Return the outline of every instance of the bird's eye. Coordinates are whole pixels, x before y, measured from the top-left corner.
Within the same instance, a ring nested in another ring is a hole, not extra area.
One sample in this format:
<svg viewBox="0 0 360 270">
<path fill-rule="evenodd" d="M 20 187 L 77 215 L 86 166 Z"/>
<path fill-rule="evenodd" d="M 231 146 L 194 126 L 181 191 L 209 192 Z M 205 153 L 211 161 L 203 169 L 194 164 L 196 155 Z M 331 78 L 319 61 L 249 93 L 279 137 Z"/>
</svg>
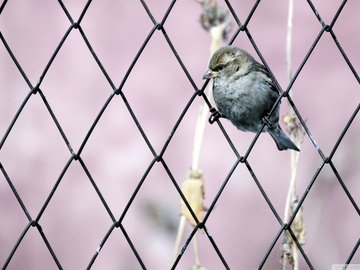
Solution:
<svg viewBox="0 0 360 270">
<path fill-rule="evenodd" d="M 223 69 L 224 67 L 224 65 L 218 65 L 216 68 L 217 71 L 219 71 Z"/>
</svg>

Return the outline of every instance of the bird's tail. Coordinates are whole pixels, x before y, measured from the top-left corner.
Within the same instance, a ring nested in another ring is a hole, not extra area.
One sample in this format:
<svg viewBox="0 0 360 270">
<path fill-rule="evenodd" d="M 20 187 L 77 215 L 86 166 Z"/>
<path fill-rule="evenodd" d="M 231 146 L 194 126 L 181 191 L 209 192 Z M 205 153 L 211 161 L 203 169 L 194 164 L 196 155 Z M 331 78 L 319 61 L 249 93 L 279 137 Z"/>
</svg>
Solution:
<svg viewBox="0 0 360 270">
<path fill-rule="evenodd" d="M 274 140 L 279 150 L 284 150 L 291 149 L 296 151 L 300 151 L 296 145 L 292 142 L 282 130 L 279 125 L 279 127 L 273 130 L 270 130 L 268 131 L 271 136 Z"/>
</svg>

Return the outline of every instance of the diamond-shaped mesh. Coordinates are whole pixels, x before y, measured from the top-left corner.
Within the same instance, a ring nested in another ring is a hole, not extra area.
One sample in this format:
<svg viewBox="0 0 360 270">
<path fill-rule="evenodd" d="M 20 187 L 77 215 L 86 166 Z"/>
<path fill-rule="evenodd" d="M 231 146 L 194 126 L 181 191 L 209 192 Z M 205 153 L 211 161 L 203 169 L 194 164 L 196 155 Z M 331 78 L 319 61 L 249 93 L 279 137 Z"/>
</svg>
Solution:
<svg viewBox="0 0 360 270">
<path fill-rule="evenodd" d="M 329 16 L 323 17 L 327 7 L 320 1 L 296 1 L 295 9 L 303 9 L 314 27 L 304 31 L 307 35 L 293 42 L 304 53 L 293 62 L 298 63 L 291 81 L 282 88 L 282 75 L 271 67 L 281 57 L 274 48 L 267 50 L 265 43 L 277 46 L 283 41 L 272 40 L 281 30 L 271 26 L 287 7 L 286 0 L 275 4 L 270 1 L 218 1 L 229 10 L 234 22 L 230 43 L 247 48 L 268 67 L 287 101 L 294 111 L 306 133 L 305 143 L 300 157 L 311 165 L 299 168 L 299 201 L 289 221 L 285 224 L 282 214 L 288 169 L 275 161 L 283 162 L 285 153 L 277 152 L 273 144 L 266 148 L 266 136 L 242 134 L 223 121 L 208 127 L 204 145 L 204 168 L 207 210 L 204 219 L 187 232 L 181 251 L 173 261 L 169 243 L 173 243 L 180 199 L 190 208 L 180 187 L 190 163 L 185 162 L 190 156 L 192 141 L 188 140 L 200 102 L 204 100 L 211 109 L 212 101 L 203 93 L 206 85 L 200 78 L 206 67 L 206 52 L 194 59 L 191 50 L 202 51 L 194 44 L 208 38 L 205 33 L 196 40 L 189 25 L 198 25 L 193 11 L 188 12 L 189 7 L 198 8 L 195 1 L 123 1 L 111 1 L 111 11 L 104 1 L 45 1 L 3 1 L 0 8 L 1 50 L 0 101 L 1 109 L 0 176 L 0 263 L 4 269 L 84 269 L 188 269 L 191 261 L 190 243 L 199 235 L 199 247 L 203 250 L 202 263 L 210 269 L 271 269 L 278 266 L 281 238 L 288 232 L 299 249 L 301 269 L 322 269 L 336 263 L 360 263 L 359 180 L 358 162 L 360 149 L 359 130 L 359 54 L 348 48 L 359 48 L 360 42 L 358 16 L 354 25 L 346 22 L 346 15 L 360 12 L 358 1 L 329 2 Z M 290 226 L 302 208 L 312 248 L 301 244 Z M 333 217 L 329 222 L 338 222 L 334 231 L 320 221 L 323 213 Z M 335 90 L 320 88 L 334 76 L 338 83 Z M 326 61 L 341 66 L 341 74 L 333 74 Z M 323 63 L 312 63 L 315 54 L 320 54 Z M 42 32 L 41 23 L 50 25 L 51 32 Z M 321 130 L 322 123 L 329 123 L 334 129 Z M 33 20 L 39 24 L 32 35 Z M 324 45 L 333 47 L 322 55 Z M 195 62 L 204 62 L 200 70 Z M 315 70 L 318 78 L 309 76 Z M 91 107 L 91 111 L 84 110 L 83 106 Z M 37 21 L 38 13 L 44 21 Z"/>
</svg>

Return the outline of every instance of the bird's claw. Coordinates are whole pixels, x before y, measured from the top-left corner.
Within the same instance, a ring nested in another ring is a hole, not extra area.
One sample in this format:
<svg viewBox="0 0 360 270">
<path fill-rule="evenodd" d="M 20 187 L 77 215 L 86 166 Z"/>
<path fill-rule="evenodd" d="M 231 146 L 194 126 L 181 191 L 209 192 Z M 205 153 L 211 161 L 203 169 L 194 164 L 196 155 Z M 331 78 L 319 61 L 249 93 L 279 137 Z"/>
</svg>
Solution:
<svg viewBox="0 0 360 270">
<path fill-rule="evenodd" d="M 209 118 L 209 123 L 212 124 L 218 120 L 218 119 L 222 117 L 221 116 L 220 112 L 215 109 L 216 108 L 211 108 L 210 110 L 211 114 Z"/>
</svg>

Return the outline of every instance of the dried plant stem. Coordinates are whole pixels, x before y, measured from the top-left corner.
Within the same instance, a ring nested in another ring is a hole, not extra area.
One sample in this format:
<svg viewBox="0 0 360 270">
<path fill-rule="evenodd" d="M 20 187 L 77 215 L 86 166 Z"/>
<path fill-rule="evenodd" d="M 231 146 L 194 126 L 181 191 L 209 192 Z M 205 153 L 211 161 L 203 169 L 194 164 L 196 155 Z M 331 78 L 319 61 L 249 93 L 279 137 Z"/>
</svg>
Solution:
<svg viewBox="0 0 360 270">
<path fill-rule="evenodd" d="M 291 80 L 292 76 L 291 68 L 292 66 L 292 38 L 293 18 L 293 11 L 294 7 L 293 0 L 289 0 L 288 13 L 287 31 L 286 50 L 286 54 L 287 70 L 287 74 L 289 81 Z"/>
<path fill-rule="evenodd" d="M 198 250 L 198 244 L 196 235 L 194 235 L 194 239 L 193 240 L 194 245 L 195 261 L 195 265 L 198 267 L 200 267 L 200 260 Z"/>
<path fill-rule="evenodd" d="M 293 270 L 299 270 L 299 265 L 298 261 L 299 263 L 298 256 L 298 250 L 297 246 L 293 244 L 292 247 L 292 256 L 294 264 L 293 265 Z"/>
<path fill-rule="evenodd" d="M 195 171 L 199 170 L 199 162 L 202 143 L 206 124 L 209 110 L 204 100 L 200 106 L 200 107 L 195 129 L 194 142 L 192 156 L 192 164 L 191 169 Z M 211 45 L 210 54 L 210 58 L 215 51 L 223 45 L 223 26 L 219 25 L 221 26 L 212 27 L 210 32 L 212 40 Z M 212 98 L 212 82 L 210 82 L 203 93 L 210 99 Z"/>
<path fill-rule="evenodd" d="M 289 187 L 286 202 L 284 214 L 284 222 L 288 222 L 289 219 L 291 214 L 291 205 L 296 196 L 296 184 L 297 166 L 300 155 L 299 152 L 293 151 L 291 151 L 291 174 Z M 290 136 L 293 141 L 297 140 L 294 135 Z"/>
<path fill-rule="evenodd" d="M 180 250 L 182 240 L 185 226 L 186 222 L 186 220 L 185 216 L 182 215 L 180 218 L 177 234 L 175 244 L 173 256 L 173 261 L 175 261 L 177 257 Z"/>
<path fill-rule="evenodd" d="M 285 212 L 284 219 L 286 223 L 289 219 L 291 202 L 296 194 L 296 182 L 297 166 L 300 154 L 300 153 L 295 151 L 291 151 L 291 175 L 289 188 L 285 208 Z M 293 17 L 293 0 L 289 0 L 288 14 L 287 31 L 286 53 L 287 71 L 287 75 L 290 83 L 292 76 L 292 39 Z M 297 131 L 295 126 L 293 126 L 293 121 L 297 118 L 294 114 L 293 110 L 290 105 L 289 105 L 286 123 L 288 126 L 290 134 L 290 138 L 298 145 L 300 142 L 297 136 Z"/>
<path fill-rule="evenodd" d="M 190 175 L 196 175 L 201 174 L 199 167 L 199 161 L 206 123 L 208 115 L 209 109 L 204 101 L 200 105 L 198 117 L 196 122 L 194 138 L 194 142 L 192 156 L 192 161 L 191 172 L 189 173 L 190 177 L 189 176 L 188 180 L 195 178 Z M 220 25 L 211 29 L 211 33 L 212 41 L 211 45 L 210 56 L 223 44 L 222 39 L 222 30 Z M 176 240 L 174 252 L 174 260 L 176 257 L 179 252 L 185 226 L 186 217 L 189 217 L 189 214 L 183 212 L 181 216 L 180 221 L 178 228 L 177 238 Z M 212 83 L 209 83 L 205 91 L 206 96 L 210 99 L 212 95 Z M 194 243 L 194 247 L 195 259 L 197 263 L 199 261 L 198 254 L 198 247 L 195 239 Z M 187 219 L 190 223 L 194 223 L 191 217 Z M 189 199 L 190 194 L 183 194 Z"/>
<path fill-rule="evenodd" d="M 200 106 L 195 128 L 194 141 L 192 156 L 191 169 L 188 177 L 183 183 L 182 190 L 197 218 L 201 222 L 203 217 L 201 211 L 204 211 L 202 203 L 204 195 L 203 179 L 199 165 L 201 149 L 209 110 L 205 101 L 204 100 Z M 227 11 L 217 5 L 216 0 L 196 0 L 202 5 L 202 13 L 200 17 L 200 22 L 203 28 L 211 33 L 210 58 L 217 49 L 223 46 L 226 33 L 229 23 Z M 196 225 L 194 219 L 183 202 L 181 202 L 181 210 L 182 210 L 174 252 L 174 260 L 175 260 L 179 252 L 185 227 L 186 220 L 192 225 Z M 200 262 L 197 241 L 195 235 L 193 241 L 194 246 L 195 264 L 196 269 L 206 269 L 200 266 Z M 212 100 L 212 82 L 210 82 L 204 92 L 208 99 Z"/>
<path fill-rule="evenodd" d="M 284 222 L 287 223 L 297 205 L 298 200 L 296 190 L 296 180 L 299 157 L 301 152 L 291 151 L 291 175 L 284 213 Z M 291 265 L 293 270 L 299 270 L 298 252 L 298 248 L 290 235 L 286 232 L 282 246 L 281 267 L 283 270 L 287 269 L 287 265 Z M 290 135 L 291 140 L 299 147 L 303 140 L 305 134 L 291 106 L 289 104 L 288 112 L 284 119 L 284 121 L 287 125 Z M 291 68 L 292 64 L 292 39 L 293 17 L 294 5 L 293 0 L 289 0 L 288 18 L 287 27 L 286 59 L 287 63 L 287 75 L 290 83 L 292 76 Z M 302 210 L 299 210 L 291 226 L 292 229 L 300 244 L 305 244 L 305 226 L 302 217 Z"/>
</svg>

